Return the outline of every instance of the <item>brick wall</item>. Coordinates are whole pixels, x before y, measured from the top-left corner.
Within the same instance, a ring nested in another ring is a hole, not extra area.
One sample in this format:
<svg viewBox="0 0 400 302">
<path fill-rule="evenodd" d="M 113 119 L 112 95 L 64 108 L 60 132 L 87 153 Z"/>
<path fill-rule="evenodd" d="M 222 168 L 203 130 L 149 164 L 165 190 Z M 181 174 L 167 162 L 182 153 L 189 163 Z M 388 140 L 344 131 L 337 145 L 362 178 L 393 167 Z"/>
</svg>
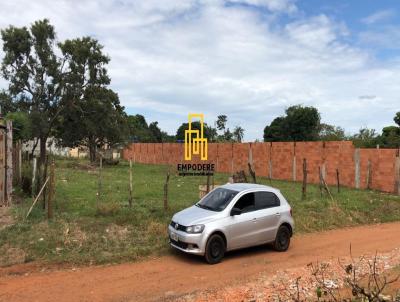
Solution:
<svg viewBox="0 0 400 302">
<path fill-rule="evenodd" d="M 357 188 L 369 188 L 387 192 L 399 193 L 400 161 L 398 149 L 356 149 L 350 141 L 341 141 L 339 142 L 289 142 L 257 143 L 212 143 L 208 145 L 208 162 L 215 163 L 217 172 L 231 173 L 241 170 L 248 171 L 248 161 L 252 163 L 257 176 L 268 176 L 274 179 L 301 181 L 303 176 L 303 159 L 307 160 L 308 181 L 312 183 L 318 183 L 320 169 L 328 184 L 336 184 L 336 170 L 339 171 L 341 185 Z M 132 158 L 135 162 L 153 164 L 175 164 L 183 162 L 184 144 L 176 143 L 134 143 L 123 151 L 123 159 Z M 198 158 L 194 157 L 193 162 L 201 162 Z"/>
</svg>

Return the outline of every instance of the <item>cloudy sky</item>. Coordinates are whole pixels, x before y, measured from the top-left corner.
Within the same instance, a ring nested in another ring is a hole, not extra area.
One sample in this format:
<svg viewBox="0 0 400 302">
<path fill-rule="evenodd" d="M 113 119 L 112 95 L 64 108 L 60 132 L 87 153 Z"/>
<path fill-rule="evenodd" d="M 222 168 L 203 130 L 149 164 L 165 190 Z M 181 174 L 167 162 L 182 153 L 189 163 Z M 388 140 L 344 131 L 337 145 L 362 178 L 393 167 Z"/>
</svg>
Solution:
<svg viewBox="0 0 400 302">
<path fill-rule="evenodd" d="M 212 125 L 218 114 L 227 114 L 230 128 L 240 124 L 245 130 L 245 140 L 262 139 L 263 128 L 276 117 L 283 114 L 286 107 L 294 104 L 315 105 L 320 111 L 324 122 L 344 127 L 348 133 L 356 132 L 360 127 L 371 127 L 380 131 L 383 126 L 393 124 L 394 113 L 400 110 L 400 2 L 381 0 L 296 0 L 113 0 L 1 0 L 0 5 L 0 28 L 10 25 L 25 26 L 38 19 L 47 18 L 55 25 L 59 40 L 87 35 L 97 38 L 104 46 L 105 51 L 111 58 L 109 69 L 112 80 L 112 88 L 118 92 L 122 103 L 130 114 L 142 113 L 149 122 L 157 119 L 161 128 L 172 134 L 187 117 L 188 112 L 203 112 L 206 116 L 206 121 Z M 7 83 L 0 79 L 0 88 L 6 88 Z"/>
</svg>

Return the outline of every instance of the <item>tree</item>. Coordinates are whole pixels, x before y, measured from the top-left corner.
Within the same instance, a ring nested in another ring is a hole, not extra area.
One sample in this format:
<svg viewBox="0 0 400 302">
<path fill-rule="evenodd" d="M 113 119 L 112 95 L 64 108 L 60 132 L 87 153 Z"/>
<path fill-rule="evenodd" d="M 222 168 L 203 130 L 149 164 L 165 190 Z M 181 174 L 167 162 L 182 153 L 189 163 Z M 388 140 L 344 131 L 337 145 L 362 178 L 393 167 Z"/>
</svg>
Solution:
<svg viewBox="0 0 400 302">
<path fill-rule="evenodd" d="M 395 123 L 400 127 L 400 112 L 397 112 L 394 118 Z"/>
<path fill-rule="evenodd" d="M 339 141 L 347 139 L 345 133 L 344 129 L 338 126 L 328 125 L 330 124 L 321 123 L 320 127 L 319 136 L 318 134 L 320 140 L 327 141 Z"/>
<path fill-rule="evenodd" d="M 29 140 L 32 136 L 32 128 L 31 121 L 27 113 L 19 111 L 20 112 L 10 112 L 6 115 L 6 119 L 8 120 L 12 120 L 13 124 L 13 139 L 14 141 L 18 141 L 20 140 L 24 142 Z"/>
<path fill-rule="evenodd" d="M 106 145 L 111 146 L 124 141 L 126 136 L 126 116 L 119 101 L 118 95 L 107 87 L 110 82 L 106 67 L 110 59 L 102 52 L 103 46 L 95 39 L 88 37 L 84 37 L 70 40 L 67 40 L 59 45 L 68 67 L 68 72 L 65 77 L 66 86 L 64 95 L 66 106 L 58 125 L 57 134 L 61 140 L 61 144 L 65 146 L 74 147 L 82 145 L 88 146 L 91 162 L 95 161 L 96 157 L 97 148 L 101 148 Z"/>
<path fill-rule="evenodd" d="M 273 141 L 271 142 L 278 141 L 284 141 L 288 140 L 287 137 L 284 132 L 284 128 L 285 118 L 283 117 L 277 117 L 272 121 L 270 125 L 265 127 L 264 130 L 264 141 Z"/>
<path fill-rule="evenodd" d="M 320 127 L 320 115 L 318 111 L 315 107 L 310 107 L 297 105 L 287 108 L 285 112 L 287 115 L 274 119 L 270 125 L 265 127 L 264 132 L 264 141 L 312 141 L 318 139 L 318 135 Z"/>
<path fill-rule="evenodd" d="M 65 111 L 59 124 L 59 136 L 61 139 L 61 144 L 65 146 L 75 147 L 84 145 L 88 147 L 90 160 L 93 163 L 96 159 L 96 155 L 97 149 L 106 146 L 111 147 L 124 142 L 127 136 L 127 130 L 126 115 L 123 108 L 120 104 L 119 99 L 117 94 L 111 90 L 103 87 L 93 86 L 85 90 L 85 94 L 79 104 L 79 106 L 74 106 Z"/>
<path fill-rule="evenodd" d="M 62 94 L 64 86 L 63 77 L 63 62 L 56 56 L 54 48 L 56 43 L 56 36 L 54 28 L 47 19 L 33 22 L 29 29 L 25 27 L 20 28 L 11 26 L 1 31 L 3 43 L 3 50 L 5 54 L 2 62 L 1 69 L 2 75 L 9 83 L 8 89 L 11 97 L 21 100 L 19 105 L 28 110 L 32 126 L 32 136 L 40 138 L 40 164 L 44 164 L 46 153 L 46 141 L 50 134 L 59 115 L 63 111 L 62 98 Z"/>
<path fill-rule="evenodd" d="M 9 94 L 7 93 L 3 90 L 4 91 L 0 91 L 0 110 L 2 115 L 5 116 L 7 113 L 16 111 L 17 106 L 16 105 L 13 101 Z"/>
<path fill-rule="evenodd" d="M 158 122 L 153 122 L 148 125 L 144 116 L 139 114 L 134 115 L 129 115 L 128 118 L 129 136 L 131 141 L 138 142 L 160 142 L 168 140 L 169 141 L 174 140 L 166 133 L 160 130 L 158 126 Z"/>
<path fill-rule="evenodd" d="M 400 127 L 394 126 L 387 126 L 389 127 L 384 127 L 382 130 L 382 134 L 380 138 L 381 142 L 384 147 L 391 148 L 396 148 L 400 147 Z"/>
<path fill-rule="evenodd" d="M 149 130 L 151 134 L 155 141 L 156 142 L 162 142 L 163 140 L 163 135 L 161 130 L 158 126 L 158 122 L 156 121 L 149 124 Z"/>
<path fill-rule="evenodd" d="M 187 123 L 182 123 L 180 127 L 177 129 L 176 138 L 177 140 L 184 141 L 185 139 L 185 130 L 188 130 L 189 128 L 189 124 Z M 210 134 L 209 129 L 210 129 L 206 123 L 204 123 L 203 126 L 204 131 L 203 136 L 209 140 L 210 140 Z M 191 123 L 191 126 L 192 130 L 201 130 L 201 124 L 199 121 L 195 121 Z"/>
<path fill-rule="evenodd" d="M 233 134 L 233 136 L 236 142 L 242 142 L 242 140 L 244 136 L 244 131 L 245 131 L 242 127 L 238 126 L 237 125 L 234 129 Z"/>
<path fill-rule="evenodd" d="M 363 128 L 361 128 L 358 133 L 352 136 L 351 139 L 356 147 L 362 147 L 369 148 L 374 147 L 381 142 L 378 134 L 375 129 Z"/>
</svg>

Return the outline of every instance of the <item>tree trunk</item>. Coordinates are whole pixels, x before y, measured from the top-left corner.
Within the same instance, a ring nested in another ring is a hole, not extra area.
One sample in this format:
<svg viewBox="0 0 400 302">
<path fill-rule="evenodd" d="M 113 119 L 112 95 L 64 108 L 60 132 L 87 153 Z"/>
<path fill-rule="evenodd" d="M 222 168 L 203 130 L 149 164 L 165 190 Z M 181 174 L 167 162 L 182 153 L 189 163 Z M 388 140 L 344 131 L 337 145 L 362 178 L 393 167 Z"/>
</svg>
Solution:
<svg viewBox="0 0 400 302">
<path fill-rule="evenodd" d="M 40 157 L 39 164 L 40 166 L 45 164 L 46 156 L 46 145 L 47 137 L 40 137 Z"/>
<path fill-rule="evenodd" d="M 96 145 L 92 143 L 90 143 L 89 146 L 89 154 L 90 162 L 93 163 L 96 161 Z"/>
</svg>

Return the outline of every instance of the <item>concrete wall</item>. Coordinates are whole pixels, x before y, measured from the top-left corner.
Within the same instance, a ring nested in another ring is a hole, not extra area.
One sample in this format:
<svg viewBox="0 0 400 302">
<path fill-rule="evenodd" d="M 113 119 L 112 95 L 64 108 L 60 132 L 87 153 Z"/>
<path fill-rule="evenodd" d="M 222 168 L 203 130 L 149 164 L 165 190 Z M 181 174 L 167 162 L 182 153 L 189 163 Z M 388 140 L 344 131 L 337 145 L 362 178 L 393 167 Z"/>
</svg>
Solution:
<svg viewBox="0 0 400 302">
<path fill-rule="evenodd" d="M 308 181 L 312 183 L 319 183 L 319 170 L 320 168 L 328 184 L 336 185 L 336 168 L 339 172 L 341 185 L 357 188 L 369 188 L 387 192 L 399 193 L 400 181 L 400 162 L 398 149 L 356 149 L 350 141 L 341 141 L 339 142 L 285 142 L 263 143 L 210 143 L 208 150 L 208 162 L 216 163 L 216 171 L 230 173 L 242 170 L 248 171 L 247 164 L 252 161 L 256 174 L 260 176 L 268 176 L 274 179 L 301 181 L 303 176 L 302 164 L 304 157 L 307 161 Z M 184 144 L 176 143 L 134 143 L 123 151 L 123 159 L 132 158 L 135 162 L 153 164 L 175 164 L 183 162 Z M 197 158 L 193 162 L 201 162 Z"/>
</svg>

